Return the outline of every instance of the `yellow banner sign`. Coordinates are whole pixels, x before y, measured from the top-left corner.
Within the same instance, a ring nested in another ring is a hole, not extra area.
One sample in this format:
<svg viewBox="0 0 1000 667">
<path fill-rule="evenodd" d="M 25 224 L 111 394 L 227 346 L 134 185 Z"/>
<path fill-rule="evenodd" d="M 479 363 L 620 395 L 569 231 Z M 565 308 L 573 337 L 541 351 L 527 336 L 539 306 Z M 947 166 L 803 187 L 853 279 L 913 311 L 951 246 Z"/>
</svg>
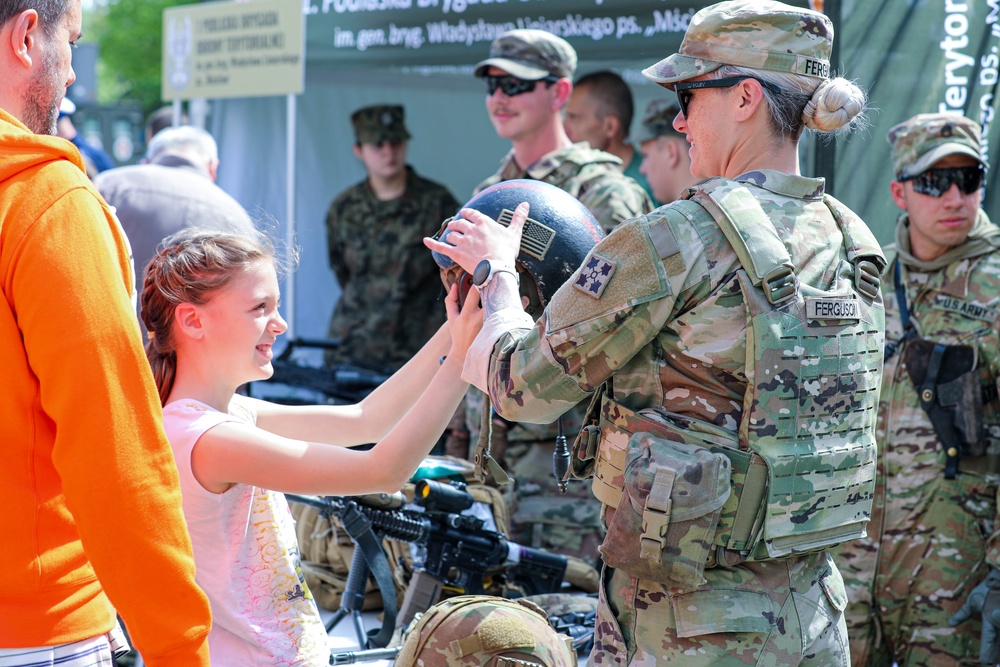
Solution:
<svg viewBox="0 0 1000 667">
<path fill-rule="evenodd" d="M 163 15 L 163 61 L 162 96 L 164 100 L 185 100 L 195 98 L 255 97 L 301 93 L 304 87 L 304 17 L 301 0 L 255 0 L 246 1 L 204 3 L 165 8 Z"/>
</svg>

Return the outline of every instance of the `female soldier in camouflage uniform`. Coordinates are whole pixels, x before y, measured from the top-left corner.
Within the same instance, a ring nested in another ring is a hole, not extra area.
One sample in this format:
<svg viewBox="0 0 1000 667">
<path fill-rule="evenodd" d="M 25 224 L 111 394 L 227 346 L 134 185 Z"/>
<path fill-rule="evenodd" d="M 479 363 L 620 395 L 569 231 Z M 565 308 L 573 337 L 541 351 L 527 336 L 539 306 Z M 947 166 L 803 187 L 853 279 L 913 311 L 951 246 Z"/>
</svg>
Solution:
<svg viewBox="0 0 1000 667">
<path fill-rule="evenodd" d="M 692 173 L 703 180 L 681 200 L 624 223 L 597 245 L 535 323 L 522 314 L 513 277 L 502 268 L 517 253 L 520 222 L 529 213 L 523 204 L 508 229 L 473 211 L 450 223 L 449 245 L 427 240 L 426 245 L 479 272 L 486 323 L 466 362 L 465 377 L 488 392 L 500 415 L 520 421 L 548 421 L 591 394 L 593 419 L 576 443 L 571 472 L 592 477 L 609 532 L 601 547 L 605 562 L 592 665 L 652 666 L 674 661 L 687 665 L 849 665 L 842 580 L 828 552 L 829 545 L 861 535 L 870 513 L 875 459 L 874 426 L 885 329 L 877 276 L 885 261 L 866 224 L 824 192 L 824 180 L 799 176 L 797 143 L 805 127 L 824 133 L 855 125 L 866 103 L 863 92 L 847 80 L 828 78 L 833 25 L 822 14 L 770 1 L 720 2 L 695 14 L 678 53 L 645 70 L 647 78 L 677 91 L 681 109 L 673 124 L 691 142 Z"/>
</svg>

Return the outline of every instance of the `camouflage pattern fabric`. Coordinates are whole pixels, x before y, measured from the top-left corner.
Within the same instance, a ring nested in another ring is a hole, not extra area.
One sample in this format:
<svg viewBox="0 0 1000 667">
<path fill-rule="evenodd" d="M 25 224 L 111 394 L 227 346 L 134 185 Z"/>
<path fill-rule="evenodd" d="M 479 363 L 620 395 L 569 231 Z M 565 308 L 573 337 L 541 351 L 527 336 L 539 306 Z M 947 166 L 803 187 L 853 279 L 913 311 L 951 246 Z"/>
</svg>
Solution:
<svg viewBox="0 0 1000 667">
<path fill-rule="evenodd" d="M 495 430 L 502 430 L 508 444 L 503 460 L 506 470 L 515 477 L 516 488 L 508 491 L 512 517 L 510 538 L 516 542 L 580 558 L 594 566 L 599 560 L 598 548 L 604 533 L 600 520 L 600 504 L 593 499 L 585 482 L 571 481 L 566 495 L 560 494 L 552 473 L 552 457 L 558 427 L 553 421 L 545 424 L 516 423 L 496 426 Z M 620 160 L 611 154 L 590 148 L 585 142 L 550 153 L 523 172 L 517 165 L 512 151 L 503 160 L 499 171 L 476 188 L 477 193 L 498 182 L 522 178 L 530 178 L 553 184 L 579 199 L 591 212 L 606 231 L 623 221 L 650 211 L 653 204 L 641 186 L 622 174 Z M 485 395 L 474 388 L 467 394 L 464 404 L 464 423 L 473 446 L 479 440 Z M 581 427 L 586 405 L 566 414 L 563 418 L 564 433 L 570 445 Z"/>
<path fill-rule="evenodd" d="M 514 29 L 504 33 L 491 42 L 489 58 L 476 64 L 474 75 L 482 78 L 490 66 L 495 66 L 516 77 L 528 80 L 538 80 L 550 75 L 565 78 L 572 78 L 577 64 L 577 54 L 571 45 L 563 39 L 548 31 L 536 29 Z"/>
<path fill-rule="evenodd" d="M 674 99 L 654 99 L 649 102 L 645 110 L 638 129 L 632 133 L 632 144 L 638 146 L 645 142 L 661 136 L 684 136 L 673 128 L 672 122 L 679 112 L 679 103 Z"/>
<path fill-rule="evenodd" d="M 921 174 L 944 156 L 957 154 L 968 155 L 980 161 L 984 166 L 988 165 L 980 149 L 981 129 L 977 122 L 960 115 L 935 113 L 917 115 L 892 127 L 888 132 L 887 139 L 892 148 L 893 168 L 898 179 Z"/>
<path fill-rule="evenodd" d="M 632 577 L 621 570 L 605 570 L 596 620 L 595 646 L 587 664 L 602 667 L 658 667 L 667 663 L 690 667 L 737 667 L 748 664 L 763 667 L 835 667 L 848 665 L 846 626 L 841 611 L 845 602 L 842 580 L 827 551 L 804 557 L 752 564 L 732 569 L 717 568 L 708 571 L 710 584 L 692 591 L 677 591 L 658 583 Z"/>
<path fill-rule="evenodd" d="M 407 141 L 411 136 L 405 126 L 405 112 L 404 107 L 397 105 L 374 105 L 356 110 L 351 116 L 351 122 L 354 130 L 356 143 L 378 144 L 384 141 Z"/>
<path fill-rule="evenodd" d="M 978 664 L 981 621 L 978 613 L 955 629 L 948 626 L 948 619 L 959 609 L 972 589 L 988 575 L 989 563 L 997 566 L 1000 519 L 997 508 L 1000 454 L 1000 404 L 997 400 L 997 378 L 1000 374 L 1000 253 L 994 251 L 958 259 L 941 270 L 926 273 L 904 268 L 902 274 L 911 318 L 924 339 L 951 345 L 971 345 L 976 348 L 985 402 L 983 414 L 987 436 L 987 456 L 959 462 L 959 475 L 953 480 L 944 479 L 945 453 L 903 363 L 906 344 L 885 363 L 877 430 L 878 466 L 873 516 L 868 526 L 868 537 L 838 547 L 833 554 L 846 580 L 850 604 L 846 612 L 854 666 L 890 667 L 894 661 L 901 667 L 931 666 L 936 667 Z M 887 344 L 901 339 L 903 331 L 892 265 L 883 278 Z M 892 245 L 886 255 L 896 256 Z"/>
<path fill-rule="evenodd" d="M 352 359 L 374 362 L 397 369 L 412 357 L 446 319 L 438 267 L 422 242 L 422 237 L 434 235 L 444 219 L 455 214 L 460 205 L 443 186 L 419 176 L 408 167 L 406 192 L 398 200 L 380 201 L 365 181 L 349 188 L 336 198 L 329 209 L 326 222 L 330 264 L 343 291 L 330 321 L 328 336 L 341 342 L 339 347 L 324 354 L 326 364 L 348 363 Z"/>
<path fill-rule="evenodd" d="M 661 409 L 738 434 L 748 389 L 745 303 L 738 279 L 739 259 L 712 216 L 694 201 L 678 201 L 622 225 L 595 247 L 590 256 L 608 269 L 602 276 L 580 273 L 562 286 L 533 328 L 504 334 L 491 349 L 489 393 L 499 412 L 507 418 L 546 422 L 583 400 L 613 375 L 615 399 L 631 410 Z M 847 601 L 840 576 L 826 552 L 758 563 L 718 563 L 704 571 L 706 583 L 690 588 L 669 588 L 631 577 L 621 571 L 606 572 L 592 665 L 652 665 L 705 652 L 701 664 L 846 665 L 848 661 L 841 611 Z M 823 181 L 764 170 L 737 177 L 758 201 L 784 242 L 801 285 L 827 289 L 847 257 L 843 234 L 823 200 Z M 789 596 L 792 589 L 814 601 L 807 605 Z"/>
<path fill-rule="evenodd" d="M 498 182 L 524 178 L 539 180 L 558 186 L 578 199 L 588 208 L 607 233 L 625 220 L 652 211 L 652 203 L 647 193 L 635 181 L 623 175 L 621 159 L 609 153 L 592 148 L 584 141 L 569 147 L 551 152 L 525 169 L 520 168 L 514 159 L 513 150 L 504 157 L 498 172 L 477 186 L 476 193 Z"/>
<path fill-rule="evenodd" d="M 481 595 L 453 597 L 435 605 L 414 619 L 404 636 L 400 652 L 394 664 L 399 667 L 576 667 L 577 659 L 568 636 L 558 634 L 549 624 L 545 612 L 535 604 L 524 599 L 514 600 Z"/>
<path fill-rule="evenodd" d="M 714 71 L 724 64 L 827 79 L 830 74 L 830 61 L 834 33 L 832 21 L 822 13 L 769 0 L 737 0 L 712 5 L 699 11 L 692 17 L 678 52 L 644 70 L 643 74 L 652 81 L 667 86 Z"/>
<path fill-rule="evenodd" d="M 560 493 L 552 471 L 552 457 L 557 430 L 556 424 L 503 423 L 496 419 L 493 428 L 495 445 L 501 439 L 506 439 L 506 448 L 500 464 L 516 479 L 513 487 L 503 487 L 511 516 L 510 539 L 517 543 L 579 558 L 593 566 L 597 565 L 599 558 L 598 549 L 604 534 L 600 518 L 600 503 L 595 500 L 586 481 L 570 480 L 566 494 Z M 465 397 L 465 420 L 471 443 L 478 442 L 486 394 L 472 387 Z M 563 415 L 563 428 L 569 446 L 580 429 L 586 404 Z"/>
</svg>

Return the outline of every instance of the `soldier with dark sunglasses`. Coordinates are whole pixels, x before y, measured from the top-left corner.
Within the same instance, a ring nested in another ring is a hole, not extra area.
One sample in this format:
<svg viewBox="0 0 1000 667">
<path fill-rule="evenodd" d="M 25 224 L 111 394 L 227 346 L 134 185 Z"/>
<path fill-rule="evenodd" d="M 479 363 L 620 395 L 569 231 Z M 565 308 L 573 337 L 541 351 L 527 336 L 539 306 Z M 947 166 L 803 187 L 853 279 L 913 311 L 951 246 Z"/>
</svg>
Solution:
<svg viewBox="0 0 1000 667">
<path fill-rule="evenodd" d="M 511 141 L 511 150 L 502 160 L 497 172 L 476 187 L 476 193 L 502 181 L 527 178 L 555 185 L 578 199 L 608 232 L 624 220 L 649 212 L 653 208 L 649 196 L 637 182 L 622 173 L 622 161 L 611 153 L 592 148 L 585 142 L 573 143 L 564 129 L 563 111 L 572 92 L 578 54 L 563 38 L 542 30 L 518 29 L 503 33 L 491 43 L 488 58 L 477 64 L 474 74 L 485 83 L 486 107 L 498 136 Z M 596 589 L 598 548 L 603 536 L 599 515 L 600 507 L 582 481 L 570 484 L 568 494 L 560 494 L 552 476 L 551 457 L 560 428 L 558 423 L 532 424 L 495 420 L 492 425 L 493 447 L 517 480 L 511 499 L 511 537 L 516 541 L 581 559 L 587 563 L 573 561 L 568 579 L 577 586 Z M 448 434 L 447 453 L 462 457 L 469 456 L 480 436 L 486 396 L 476 389 L 470 391 Z M 562 430 L 569 435 L 579 429 L 585 406 L 563 419 Z"/>
<path fill-rule="evenodd" d="M 704 7 L 691 18 L 679 50 L 642 71 L 659 86 L 695 93 L 671 122 L 690 142 L 691 174 L 701 180 L 678 200 L 622 224 L 594 247 L 570 279 L 556 291 L 539 318 L 522 310 L 514 277 L 501 271 L 481 288 L 485 325 L 466 359 L 465 377 L 488 395 L 497 412 L 509 420 L 548 421 L 588 398 L 591 408 L 570 456 L 570 476 L 590 479 L 607 532 L 601 547 L 603 566 L 591 664 L 642 667 L 651 665 L 849 667 L 844 587 L 829 547 L 864 534 L 874 491 L 876 418 L 884 339 L 882 298 L 878 286 L 885 259 L 874 236 L 852 211 L 825 193 L 825 180 L 801 175 L 798 157 L 802 132 L 836 133 L 863 126 L 866 95 L 856 84 L 830 73 L 834 25 L 821 13 L 767 0 L 735 0 Z M 424 241 L 471 272 L 484 260 L 511 262 L 518 249 L 521 223 L 534 212 L 518 206 L 507 228 L 473 210 L 448 222 L 448 242 Z"/>
<path fill-rule="evenodd" d="M 885 250 L 889 262 L 882 284 L 886 313 L 886 358 L 878 411 L 878 447 L 875 501 L 867 537 L 843 545 L 835 555 L 849 589 L 847 614 L 853 666 L 952 666 L 998 662 L 996 632 L 1000 625 L 1000 573 L 997 569 L 997 490 L 1000 468 L 1000 404 L 997 400 L 997 378 L 1000 373 L 1000 231 L 980 208 L 986 163 L 981 152 L 979 124 L 958 114 L 920 114 L 892 128 L 888 135 L 896 178 L 891 184 L 891 196 L 902 212 L 897 224 L 895 244 Z"/>
<path fill-rule="evenodd" d="M 499 171 L 477 187 L 477 192 L 500 181 L 522 178 L 542 180 L 558 186 L 578 198 L 608 231 L 624 220 L 651 211 L 652 203 L 645 191 L 633 179 L 623 176 L 621 159 L 610 153 L 590 148 L 585 142 L 573 144 L 565 131 L 562 114 L 573 89 L 572 79 L 577 63 L 576 52 L 570 44 L 554 34 L 542 30 L 520 29 L 506 32 L 492 42 L 488 58 L 477 64 L 475 75 L 483 79 L 486 93 L 486 104 L 490 119 L 498 135 L 511 141 L 512 149 L 502 161 Z"/>
</svg>

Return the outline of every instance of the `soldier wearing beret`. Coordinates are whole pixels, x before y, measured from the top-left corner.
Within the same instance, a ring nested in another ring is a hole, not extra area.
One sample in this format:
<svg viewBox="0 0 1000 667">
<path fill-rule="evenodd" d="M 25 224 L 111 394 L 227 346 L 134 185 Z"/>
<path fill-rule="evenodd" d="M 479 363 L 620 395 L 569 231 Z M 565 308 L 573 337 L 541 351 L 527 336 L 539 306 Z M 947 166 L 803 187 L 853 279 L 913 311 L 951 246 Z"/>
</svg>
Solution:
<svg viewBox="0 0 1000 667">
<path fill-rule="evenodd" d="M 1000 626 L 1000 548 L 997 496 L 1000 467 L 1000 404 L 997 400 L 997 379 L 1000 374 L 1000 230 L 980 207 L 986 162 L 982 155 L 979 124 L 958 114 L 928 113 L 915 116 L 889 130 L 895 176 L 889 192 L 901 211 L 894 243 L 885 250 L 890 262 L 882 281 L 886 312 L 886 363 L 878 411 L 878 470 L 874 509 L 866 538 L 845 544 L 834 552 L 849 587 L 847 617 L 854 666 L 950 666 L 998 663 L 997 630 Z"/>
<path fill-rule="evenodd" d="M 692 17 L 679 51 L 643 71 L 649 79 L 676 92 L 680 109 L 672 124 L 691 141 L 691 173 L 702 181 L 681 199 L 623 223 L 597 245 L 536 320 L 523 312 L 514 277 L 501 271 L 481 283 L 485 325 L 467 355 L 464 377 L 485 392 L 503 418 L 545 423 L 590 397 L 592 408 L 572 450 L 570 474 L 591 480 L 608 532 L 600 548 L 604 560 L 591 665 L 640 666 L 667 664 L 846 667 L 850 662 L 844 614 L 845 588 L 829 547 L 863 535 L 871 509 L 875 470 L 875 419 L 884 343 L 884 313 L 878 285 L 885 259 L 871 231 L 852 211 L 824 193 L 824 180 L 799 175 L 798 146 L 803 130 L 830 133 L 857 125 L 867 98 L 855 84 L 829 73 L 834 27 L 824 14 L 767 0 L 738 0 L 707 6 Z M 470 271 L 482 261 L 512 262 L 529 210 L 521 204 L 506 227 L 473 210 L 450 222 L 448 244 L 426 239 L 426 244 Z"/>
<path fill-rule="evenodd" d="M 674 129 L 672 123 L 680 109 L 675 100 L 657 99 L 649 102 L 644 114 L 638 131 L 633 134 L 633 141 L 639 147 L 642 157 L 641 171 L 646 176 L 656 200 L 669 203 L 680 197 L 684 190 L 699 180 L 691 175 L 690 145 L 683 135 Z"/>
<path fill-rule="evenodd" d="M 356 110 L 351 117 L 356 140 L 352 150 L 368 171 L 366 179 L 339 194 L 329 208 L 326 221 L 330 265 L 342 290 L 329 325 L 329 337 L 340 342 L 337 348 L 326 353 L 327 365 L 362 360 L 398 369 L 415 354 L 445 320 L 437 266 L 420 242 L 423 236 L 434 233 L 442 221 L 455 213 L 459 204 L 444 186 L 422 177 L 406 164 L 407 141 L 410 137 L 404 122 L 404 108 L 396 105 L 375 105 Z"/>
</svg>

